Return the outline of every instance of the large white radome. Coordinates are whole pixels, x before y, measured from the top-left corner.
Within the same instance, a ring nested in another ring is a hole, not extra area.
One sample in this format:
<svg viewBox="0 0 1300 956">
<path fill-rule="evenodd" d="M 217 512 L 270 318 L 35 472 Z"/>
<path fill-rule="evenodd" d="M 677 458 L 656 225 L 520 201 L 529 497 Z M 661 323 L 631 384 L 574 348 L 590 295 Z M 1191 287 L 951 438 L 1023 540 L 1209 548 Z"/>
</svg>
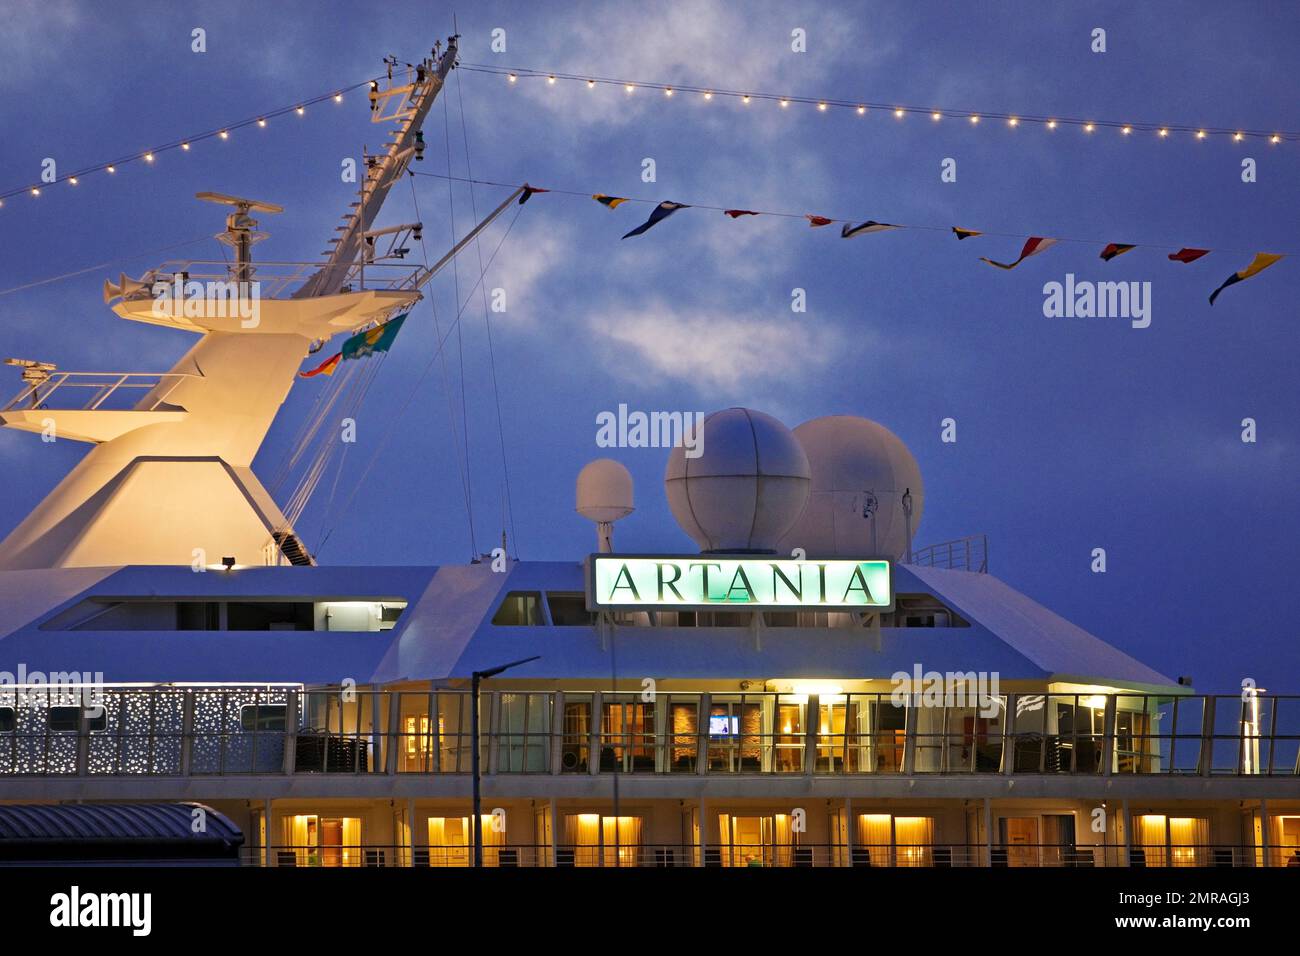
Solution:
<svg viewBox="0 0 1300 956">
<path fill-rule="evenodd" d="M 705 416 L 701 457 L 687 458 L 683 446 L 674 447 L 669 456 L 665 474 L 666 493 L 674 518 L 703 551 L 771 551 L 799 516 L 808 498 L 811 475 L 808 458 L 792 432 L 774 417 L 751 409 L 729 408 Z"/>
<path fill-rule="evenodd" d="M 923 515 L 924 491 L 919 466 L 905 444 L 893 432 L 878 423 L 856 416 L 828 416 L 807 421 L 792 431 L 806 452 L 811 468 L 811 489 L 806 509 L 779 542 L 780 551 L 802 548 L 811 556 L 882 557 L 898 560 L 906 554 L 910 542 L 901 498 L 910 488 L 912 501 L 911 531 L 914 536 Z"/>
</svg>

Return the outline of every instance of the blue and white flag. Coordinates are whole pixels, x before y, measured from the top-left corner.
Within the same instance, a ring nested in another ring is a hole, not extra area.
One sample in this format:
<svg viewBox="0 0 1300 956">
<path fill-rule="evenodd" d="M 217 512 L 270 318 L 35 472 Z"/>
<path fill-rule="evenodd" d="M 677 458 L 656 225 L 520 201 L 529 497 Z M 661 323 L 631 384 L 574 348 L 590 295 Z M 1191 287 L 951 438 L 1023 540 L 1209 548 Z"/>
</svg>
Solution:
<svg viewBox="0 0 1300 956">
<path fill-rule="evenodd" d="M 663 201 L 652 211 L 646 222 L 625 234 L 623 239 L 643 234 L 655 225 L 681 208 L 689 208 L 688 204 L 683 204 L 670 201 Z"/>
</svg>

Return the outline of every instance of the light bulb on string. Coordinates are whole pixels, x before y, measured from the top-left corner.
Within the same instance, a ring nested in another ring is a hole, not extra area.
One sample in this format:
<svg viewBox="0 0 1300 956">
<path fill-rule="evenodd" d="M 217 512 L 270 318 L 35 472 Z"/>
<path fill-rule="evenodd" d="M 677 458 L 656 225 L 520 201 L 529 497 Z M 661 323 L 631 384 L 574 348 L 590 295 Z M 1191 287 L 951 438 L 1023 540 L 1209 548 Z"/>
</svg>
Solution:
<svg viewBox="0 0 1300 956">
<path fill-rule="evenodd" d="M 1050 130 L 1054 130 L 1057 125 L 1057 121 L 1052 119 L 1047 122 L 1046 126 Z"/>
<path fill-rule="evenodd" d="M 867 111 L 866 105 L 859 105 L 857 108 L 858 115 L 865 115 Z"/>
<path fill-rule="evenodd" d="M 904 115 L 904 110 L 901 108 L 896 108 L 894 112 L 895 117 L 901 119 Z"/>
<path fill-rule="evenodd" d="M 187 142 L 183 142 L 180 144 L 182 151 L 188 151 L 190 148 L 190 144 Z"/>
<path fill-rule="evenodd" d="M 970 115 L 970 123 L 974 125 L 979 123 L 980 119 L 979 115 Z"/>
<path fill-rule="evenodd" d="M 589 78 L 587 82 L 587 88 L 591 89 L 595 87 L 595 81 Z"/>
<path fill-rule="evenodd" d="M 829 106 L 824 102 L 819 102 L 817 107 L 819 111 L 825 112 Z"/>
<path fill-rule="evenodd" d="M 1090 123 L 1084 124 L 1084 131 L 1090 133 L 1094 131 L 1094 124 Z"/>
<path fill-rule="evenodd" d="M 548 84 L 553 85 L 556 83 L 556 78 L 553 74 L 548 77 Z"/>
<path fill-rule="evenodd" d="M 152 152 L 148 152 L 142 157 L 146 162 L 151 163 L 154 161 L 154 155 Z"/>
<path fill-rule="evenodd" d="M 1207 135 L 1204 130 L 1198 130 L 1196 134 L 1196 139 L 1204 139 Z"/>
<path fill-rule="evenodd" d="M 934 121 L 939 121 L 943 115 L 938 110 L 931 112 L 931 116 Z"/>
<path fill-rule="evenodd" d="M 229 139 L 229 134 L 227 130 L 222 130 L 219 134 L 220 138 L 224 140 Z"/>
<path fill-rule="evenodd" d="M 1162 138 L 1166 138 L 1168 136 L 1169 132 L 1167 128 L 1162 128 L 1158 131 L 1158 135 Z"/>
<path fill-rule="evenodd" d="M 305 108 L 302 106 L 298 106 L 295 111 L 299 116 L 305 115 Z"/>
<path fill-rule="evenodd" d="M 106 171 L 111 174 L 116 172 L 115 165 L 109 165 L 106 167 Z"/>
<path fill-rule="evenodd" d="M 341 103 L 343 99 L 342 92 L 335 94 L 333 98 L 334 102 Z"/>
<path fill-rule="evenodd" d="M 267 126 L 267 122 L 265 118 L 259 118 L 257 121 L 257 125 L 263 128 Z"/>
<path fill-rule="evenodd" d="M 76 176 L 70 176 L 69 179 L 69 183 L 74 186 L 78 184 L 78 180 Z"/>
<path fill-rule="evenodd" d="M 1129 135 L 1132 131 L 1132 127 L 1127 125 L 1122 128 L 1123 135 Z"/>
<path fill-rule="evenodd" d="M 1019 121 L 1017 117 L 1010 117 L 1008 120 L 1008 125 L 1011 127 L 1015 127 L 1018 125 Z"/>
</svg>

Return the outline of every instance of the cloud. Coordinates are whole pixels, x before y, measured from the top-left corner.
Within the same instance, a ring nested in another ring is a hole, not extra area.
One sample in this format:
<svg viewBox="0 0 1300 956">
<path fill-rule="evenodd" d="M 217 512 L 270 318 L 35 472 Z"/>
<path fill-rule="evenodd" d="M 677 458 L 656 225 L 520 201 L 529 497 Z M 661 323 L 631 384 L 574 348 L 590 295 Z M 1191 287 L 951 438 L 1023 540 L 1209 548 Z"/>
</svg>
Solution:
<svg viewBox="0 0 1300 956">
<path fill-rule="evenodd" d="M 671 380 L 692 386 L 704 397 L 727 397 L 756 385 L 781 379 L 804 380 L 809 373 L 826 366 L 837 351 L 841 336 L 830 324 L 809 325 L 804 315 L 776 318 L 752 312 L 695 311 L 688 313 L 668 302 L 654 301 L 641 308 L 608 311 L 589 318 L 586 325 L 609 360 L 606 367 L 622 378 L 645 382 Z"/>
<path fill-rule="evenodd" d="M 69 86 L 74 82 L 71 78 L 78 71 L 61 71 L 53 66 L 71 55 L 82 41 L 81 14 L 73 0 L 12 0 L 5 4 L 5 27 L 0 33 L 0 89 L 23 89 L 28 91 L 51 82 Z"/>
<path fill-rule="evenodd" d="M 504 288 L 507 297 L 506 310 L 500 319 L 516 325 L 533 325 L 549 304 L 541 292 L 559 264 L 566 270 L 572 270 L 573 228 L 553 219 L 547 220 L 534 219 L 532 225 L 515 228 L 504 243 L 488 271 L 487 289 Z M 484 240 L 484 262 L 496 246 L 496 239 Z M 468 256 L 462 263 L 463 268 L 468 262 L 477 267 L 477 260 Z"/>
<path fill-rule="evenodd" d="M 861 60 L 862 51 L 844 26 L 842 14 L 823 8 L 791 9 L 788 3 L 752 2 L 741 5 L 721 0 L 697 0 L 659 9 L 610 5 L 601 14 L 576 18 L 564 31 L 520 25 L 507 31 L 508 49 L 502 56 L 490 54 L 486 36 L 480 43 L 468 42 L 462 48 L 465 60 L 492 65 L 554 68 L 556 72 L 701 86 L 712 81 L 728 88 L 779 92 L 784 83 L 792 94 L 816 89 L 816 85 L 834 76 L 841 57 L 851 52 Z M 568 121 L 619 126 L 635 121 L 663 93 L 639 89 L 629 96 L 618 86 L 599 85 L 594 91 L 572 80 L 552 85 L 541 79 L 520 78 L 518 93 L 539 104 L 562 111 Z M 776 136 L 787 127 L 771 109 L 755 124 Z M 791 31 L 796 27 L 807 31 L 807 53 L 793 53 Z M 703 109 L 702 97 L 695 96 L 693 105 Z M 875 47 L 872 54 L 878 58 L 884 51 Z M 725 76 L 715 68 L 725 62 Z"/>
</svg>

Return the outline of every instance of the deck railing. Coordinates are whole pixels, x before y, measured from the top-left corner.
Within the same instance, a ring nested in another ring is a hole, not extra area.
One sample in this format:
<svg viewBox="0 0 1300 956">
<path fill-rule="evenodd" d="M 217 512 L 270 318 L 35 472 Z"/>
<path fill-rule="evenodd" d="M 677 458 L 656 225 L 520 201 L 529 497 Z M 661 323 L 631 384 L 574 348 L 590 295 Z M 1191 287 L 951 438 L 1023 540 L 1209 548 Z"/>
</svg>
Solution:
<svg viewBox="0 0 1300 956">
<path fill-rule="evenodd" d="M 241 281 L 258 283 L 257 295 L 262 299 L 282 298 L 290 295 L 322 267 L 322 262 L 281 261 L 265 260 L 242 267 L 224 260 L 175 260 L 165 262 L 145 274 L 140 281 L 145 285 L 132 298 L 151 297 L 155 283 L 162 283 L 174 288 L 176 283 L 225 283 Z M 388 261 L 367 263 L 354 262 L 341 277 L 338 288 L 331 292 L 370 290 L 401 291 L 415 289 L 422 268 L 419 264 Z"/>
<path fill-rule="evenodd" d="M 142 392 L 156 391 L 151 400 L 142 410 L 153 411 L 164 405 L 168 397 L 185 379 L 203 377 L 187 373 L 138 373 L 54 371 L 46 380 L 27 384 L 1 411 L 47 408 L 54 394 L 59 391 L 61 400 L 68 403 L 59 407 L 70 410 L 119 409 L 124 403 L 129 410 L 143 397 Z"/>
<path fill-rule="evenodd" d="M 922 547 L 913 551 L 907 563 L 923 566 L 988 573 L 988 536 L 980 534 L 963 537 Z"/>
<path fill-rule="evenodd" d="M 1013 774 L 1092 776 L 1294 776 L 1300 773 L 1300 697 L 1270 695 L 1165 697 L 1150 695 L 1006 694 L 977 705 L 894 699 L 891 694 L 661 693 L 648 702 L 637 692 L 492 691 L 483 692 L 480 703 L 482 772 L 487 775 L 728 775 L 799 776 Z M 24 689 L 0 685 L 0 775 L 152 776 L 468 774 L 471 765 L 470 694 L 462 690 L 401 691 L 305 690 L 294 687 L 201 687 L 105 688 L 86 699 L 54 696 L 49 687 Z"/>
<path fill-rule="evenodd" d="M 675 868 L 679 867 L 742 868 L 856 867 L 861 868 L 1166 868 L 1300 867 L 1300 847 L 1263 847 L 1238 844 L 1183 844 L 1152 846 L 1113 844 L 1025 844 L 1005 845 L 933 843 L 920 844 L 797 843 L 782 844 L 680 844 L 626 843 L 619 845 L 484 844 L 483 866 L 493 868 Z M 471 845 L 303 845 L 277 844 L 241 847 L 241 862 L 246 866 L 345 868 L 403 867 L 414 868 L 464 868 L 473 865 Z"/>
</svg>

